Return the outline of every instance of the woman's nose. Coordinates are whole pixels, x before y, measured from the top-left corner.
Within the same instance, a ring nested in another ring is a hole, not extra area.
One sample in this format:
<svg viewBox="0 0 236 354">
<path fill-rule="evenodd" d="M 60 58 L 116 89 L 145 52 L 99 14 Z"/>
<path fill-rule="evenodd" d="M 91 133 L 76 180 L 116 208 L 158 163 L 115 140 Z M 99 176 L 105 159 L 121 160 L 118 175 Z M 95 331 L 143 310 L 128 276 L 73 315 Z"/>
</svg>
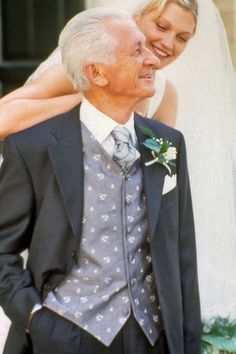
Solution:
<svg viewBox="0 0 236 354">
<path fill-rule="evenodd" d="M 168 54 L 172 54 L 170 53 L 174 50 L 175 42 L 175 35 L 173 33 L 169 32 L 167 32 L 162 38 L 161 43 L 163 47 L 167 50 L 168 50 Z"/>
</svg>

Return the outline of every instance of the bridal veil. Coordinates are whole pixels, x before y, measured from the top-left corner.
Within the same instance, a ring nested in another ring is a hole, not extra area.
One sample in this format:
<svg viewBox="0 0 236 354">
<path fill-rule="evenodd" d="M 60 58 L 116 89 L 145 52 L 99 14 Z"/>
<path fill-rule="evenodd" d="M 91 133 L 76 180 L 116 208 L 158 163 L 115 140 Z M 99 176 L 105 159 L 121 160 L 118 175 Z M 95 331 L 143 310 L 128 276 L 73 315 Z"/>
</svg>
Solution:
<svg viewBox="0 0 236 354">
<path fill-rule="evenodd" d="M 209 319 L 214 316 L 236 318 L 236 210 L 235 206 L 236 198 L 236 91 L 235 76 L 229 51 L 227 39 L 224 27 L 218 11 L 212 0 L 198 0 L 199 6 L 198 24 L 194 38 L 189 43 L 187 48 L 177 61 L 164 70 L 167 76 L 177 89 L 179 102 L 177 122 L 177 128 L 183 132 L 186 140 L 190 178 L 195 218 L 196 235 L 198 259 L 199 279 L 202 313 L 203 319 Z"/>
</svg>

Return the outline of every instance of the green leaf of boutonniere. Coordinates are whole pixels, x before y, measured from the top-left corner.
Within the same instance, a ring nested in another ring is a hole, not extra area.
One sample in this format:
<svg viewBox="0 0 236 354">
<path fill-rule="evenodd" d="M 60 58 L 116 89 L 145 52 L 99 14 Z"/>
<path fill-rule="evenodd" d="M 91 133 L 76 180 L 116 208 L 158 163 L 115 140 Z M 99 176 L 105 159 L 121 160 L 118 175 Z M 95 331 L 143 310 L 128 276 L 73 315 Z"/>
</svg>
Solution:
<svg viewBox="0 0 236 354">
<path fill-rule="evenodd" d="M 158 144 L 157 143 L 155 140 L 151 139 L 146 139 L 143 143 L 143 145 L 147 147 L 147 148 L 156 152 L 159 153 L 161 149 L 160 150 L 160 145 Z"/>
<path fill-rule="evenodd" d="M 151 129 L 146 127 L 145 127 L 138 125 L 140 126 L 138 126 L 142 133 L 147 136 L 151 138 L 155 137 L 154 136 L 154 135 Z"/>
<path fill-rule="evenodd" d="M 168 140 L 163 140 L 161 147 L 161 152 L 163 153 L 167 152 L 171 144 Z"/>
<path fill-rule="evenodd" d="M 228 318 L 216 317 L 204 323 L 203 329 L 202 342 L 206 353 L 222 352 L 231 354 L 236 353 L 236 320 L 231 320 Z M 214 349 L 215 347 L 215 351 L 213 351 Z"/>
<path fill-rule="evenodd" d="M 167 169 L 170 175 L 171 175 L 171 170 L 170 166 L 174 167 L 176 165 L 171 161 L 176 159 L 176 156 L 177 152 L 176 148 L 171 146 L 173 144 L 166 139 L 160 138 L 156 138 L 153 133 L 151 129 L 141 126 L 139 126 L 139 128 L 142 132 L 142 133 L 148 137 L 142 144 L 148 149 L 151 151 L 151 156 L 152 154 L 153 159 L 145 163 L 146 166 L 148 166 L 155 163 L 159 163 L 165 166 Z"/>
</svg>

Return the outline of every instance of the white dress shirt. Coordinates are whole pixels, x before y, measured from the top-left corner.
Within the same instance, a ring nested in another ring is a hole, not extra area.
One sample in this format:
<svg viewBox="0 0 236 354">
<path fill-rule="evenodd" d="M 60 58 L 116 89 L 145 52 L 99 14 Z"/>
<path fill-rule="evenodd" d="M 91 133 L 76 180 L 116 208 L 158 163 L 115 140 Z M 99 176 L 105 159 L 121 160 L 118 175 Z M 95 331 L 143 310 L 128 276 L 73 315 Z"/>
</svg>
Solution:
<svg viewBox="0 0 236 354">
<path fill-rule="evenodd" d="M 137 140 L 135 131 L 134 126 L 134 116 L 133 112 L 128 120 L 125 124 L 120 124 L 111 118 L 100 111 L 95 107 L 84 97 L 81 104 L 80 115 L 80 119 L 96 139 L 103 147 L 108 154 L 112 157 L 115 150 L 115 143 L 114 139 L 111 134 L 112 131 L 115 127 L 120 126 L 127 128 L 129 130 L 134 146 L 136 146 L 136 142 Z M 137 155 L 136 160 L 140 156 L 137 150 Z"/>
</svg>

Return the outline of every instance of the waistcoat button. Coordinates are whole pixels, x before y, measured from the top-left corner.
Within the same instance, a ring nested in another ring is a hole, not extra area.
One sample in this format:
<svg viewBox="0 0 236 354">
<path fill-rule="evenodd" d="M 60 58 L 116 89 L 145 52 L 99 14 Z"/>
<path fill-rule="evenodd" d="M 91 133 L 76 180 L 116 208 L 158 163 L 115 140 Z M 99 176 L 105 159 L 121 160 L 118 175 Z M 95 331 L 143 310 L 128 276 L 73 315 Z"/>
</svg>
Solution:
<svg viewBox="0 0 236 354">
<path fill-rule="evenodd" d="M 123 315 L 127 317 L 130 313 L 129 309 L 128 308 L 123 310 Z"/>
</svg>

